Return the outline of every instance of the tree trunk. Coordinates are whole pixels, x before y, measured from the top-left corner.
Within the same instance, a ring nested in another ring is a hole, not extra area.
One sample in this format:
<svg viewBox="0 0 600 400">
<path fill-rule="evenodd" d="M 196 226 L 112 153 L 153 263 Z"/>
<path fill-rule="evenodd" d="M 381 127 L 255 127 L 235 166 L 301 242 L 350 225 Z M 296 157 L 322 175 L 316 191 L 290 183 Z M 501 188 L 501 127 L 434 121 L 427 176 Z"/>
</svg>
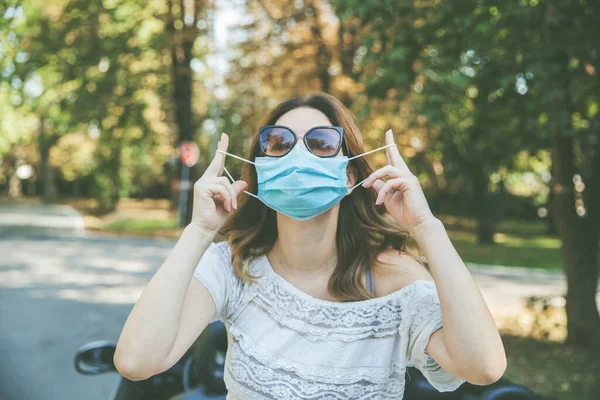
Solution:
<svg viewBox="0 0 600 400">
<path fill-rule="evenodd" d="M 566 310 L 568 323 L 568 335 L 567 342 L 576 345 L 586 347 L 599 344 L 600 318 L 595 300 L 598 278 L 598 240 L 597 231 L 590 217 L 582 218 L 577 215 L 574 204 L 574 195 L 573 178 L 575 171 L 573 152 L 573 139 L 569 136 L 562 136 L 557 132 L 552 139 L 553 201 L 553 208 L 552 213 L 562 244 L 562 255 L 567 281 Z"/>
<path fill-rule="evenodd" d="M 331 76 L 329 72 L 329 68 L 331 61 L 331 53 L 323 39 L 323 35 L 320 23 L 320 13 L 317 5 L 312 2 L 308 5 L 308 9 L 312 9 L 314 15 L 311 30 L 317 48 L 317 52 L 315 58 L 316 71 L 321 87 L 321 91 L 327 93 L 331 93 Z"/>
<path fill-rule="evenodd" d="M 40 129 L 38 137 L 38 146 L 40 158 L 38 168 L 38 175 L 42 185 L 41 198 L 43 203 L 54 203 L 57 199 L 57 193 L 54 169 L 49 160 L 49 155 L 51 147 L 56 143 L 56 139 L 46 133 L 44 125 L 44 119 L 41 117 L 40 124 Z"/>
<path fill-rule="evenodd" d="M 191 49 L 193 44 L 185 41 L 172 50 L 173 86 L 174 84 L 173 96 L 176 112 L 176 121 L 179 133 L 179 142 L 193 139 L 193 129 L 192 122 L 193 118 L 192 111 L 192 80 L 190 63 L 192 59 Z"/>
<path fill-rule="evenodd" d="M 494 226 L 494 220 L 493 211 L 490 206 L 490 198 L 488 176 L 479 168 L 472 172 L 473 196 L 473 203 L 472 205 L 477 222 L 477 236 L 479 244 L 493 244 Z"/>
<path fill-rule="evenodd" d="M 202 12 L 203 1 L 194 1 L 195 13 L 194 23 L 179 30 L 175 30 L 175 20 L 183 21 L 183 13 L 186 11 L 182 4 L 180 8 L 181 15 L 176 15 L 172 14 L 172 1 L 168 1 L 169 11 L 168 15 L 167 28 L 172 38 L 171 49 L 172 70 L 173 82 L 173 101 L 175 105 L 175 121 L 178 128 L 178 145 L 183 141 L 192 141 L 194 132 L 192 107 L 193 85 L 191 62 L 193 57 L 192 52 L 194 42 L 198 35 L 195 24 L 198 17 Z M 191 207 L 187 207 L 184 220 L 184 224 L 188 224 L 191 220 Z M 193 201 L 193 190 L 189 190 L 187 202 L 190 203 Z M 182 166 L 180 158 L 178 161 L 177 176 L 180 177 Z"/>
<path fill-rule="evenodd" d="M 117 208 L 120 197 L 121 179 L 120 181 L 121 163 L 122 165 L 121 154 L 122 154 L 121 150 L 123 146 L 119 144 L 113 150 L 111 166 L 111 176 L 110 174 L 111 182 L 110 203 L 113 211 Z"/>
<path fill-rule="evenodd" d="M 121 155 L 121 150 L 123 146 L 118 140 L 114 142 L 105 142 L 108 138 L 102 137 L 98 144 L 97 155 L 99 164 L 98 171 L 94 176 L 96 183 L 98 206 L 96 212 L 99 214 L 104 214 L 115 211 L 118 205 L 120 198 L 120 189 Z"/>
<path fill-rule="evenodd" d="M 16 168 L 9 179 L 9 188 L 8 193 L 10 200 L 14 200 L 18 199 L 22 197 L 22 186 L 21 181 L 16 174 Z"/>
</svg>

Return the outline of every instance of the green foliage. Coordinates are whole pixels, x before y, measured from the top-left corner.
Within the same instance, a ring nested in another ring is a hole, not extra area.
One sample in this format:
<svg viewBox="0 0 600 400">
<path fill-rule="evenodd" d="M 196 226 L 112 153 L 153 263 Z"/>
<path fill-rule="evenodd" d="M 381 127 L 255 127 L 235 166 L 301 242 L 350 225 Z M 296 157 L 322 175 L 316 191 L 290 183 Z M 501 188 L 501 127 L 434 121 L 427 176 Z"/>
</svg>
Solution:
<svg viewBox="0 0 600 400">
<path fill-rule="evenodd" d="M 471 193 L 475 211 L 483 198 L 477 195 L 482 186 L 478 181 L 489 181 L 487 190 L 498 190 L 489 180 L 494 175 L 509 181 L 516 163 L 520 165 L 519 174 L 534 173 L 538 180 L 549 173 L 549 159 L 541 169 L 534 154 L 549 146 L 549 138 L 558 130 L 561 135 L 571 134 L 577 137 L 578 169 L 592 179 L 591 166 L 600 156 L 600 136 L 598 112 L 599 95 L 598 62 L 600 43 L 600 31 L 593 19 L 600 14 L 598 2 L 523 2 L 518 6 L 487 0 L 474 0 L 459 2 L 359 2 L 348 0 L 333 1 L 337 13 L 345 19 L 358 18 L 365 29 L 360 44 L 368 50 L 361 60 L 362 76 L 369 97 L 396 100 L 399 110 L 409 109 L 404 115 L 410 125 L 425 128 L 427 136 L 426 152 L 443 166 L 443 173 L 438 180 L 447 190 Z M 529 161 L 517 160 L 524 149 L 530 156 Z M 542 189 L 533 196 L 545 196 Z"/>
<path fill-rule="evenodd" d="M 233 2 L 242 18 L 230 33 L 228 46 L 219 60 L 228 59 L 229 70 L 217 77 L 207 56 L 216 50 L 208 37 L 210 4 L 205 4 L 193 16 L 198 25 L 191 26 L 179 4 L 167 1 L 147 2 L 139 0 L 26 0 L 5 2 L 1 13 L 0 56 L 0 155 L 10 153 L 17 143 L 38 147 L 40 126 L 44 126 L 45 144 L 62 181 L 72 182 L 93 174 L 97 191 L 107 198 L 142 194 L 156 183 L 162 185 L 174 175 L 164 169 L 177 141 L 177 109 L 173 95 L 173 60 L 186 50 L 180 46 L 193 37 L 193 108 L 191 130 L 201 147 L 202 166 L 212 159 L 215 134 L 225 130 L 231 137 L 231 150 L 243 155 L 262 116 L 280 99 L 317 90 L 332 92 L 353 109 L 360 118 L 367 147 L 380 145 L 383 131 L 392 126 L 412 168 L 432 192 L 464 193 L 477 203 L 476 191 L 520 191 L 518 181 L 531 172 L 540 180 L 550 167 L 547 156 L 540 167 L 537 151 L 547 148 L 552 131 L 577 136 L 577 162 L 586 177 L 597 151 L 599 114 L 598 83 L 598 7 L 595 2 L 557 3 L 550 1 L 524 1 L 514 5 L 488 0 L 453 2 L 431 1 L 281 0 Z M 537 204 L 543 204 L 547 193 L 540 190 L 532 194 Z M 87 137 L 78 148 L 71 139 Z M 230 159 L 234 171 L 240 171 L 238 162 Z M 221 88 L 227 95 L 212 96 Z M 384 161 L 374 156 L 375 165 Z"/>
<path fill-rule="evenodd" d="M 50 164 L 58 169 L 60 178 L 72 182 L 93 173 L 95 185 L 90 194 L 98 196 L 107 209 L 111 209 L 120 196 L 141 192 L 165 180 L 163 167 L 173 151 L 171 121 L 166 112 L 170 109 L 169 86 L 171 82 L 170 57 L 163 57 L 169 46 L 169 34 L 165 28 L 166 15 L 165 4 L 131 0 L 100 1 L 68 0 L 25 0 L 0 11 L 2 22 L 0 45 L 5 57 L 0 57 L 0 108 L 5 116 L 0 124 L 0 155 L 10 152 L 17 143 L 40 143 L 40 151 L 53 154 Z M 82 147 L 73 146 L 73 140 L 60 140 L 68 137 L 77 137 Z M 36 169 L 41 177 L 44 167 L 41 163 Z M 40 129 L 42 122 L 44 127 L 43 138 Z"/>
</svg>

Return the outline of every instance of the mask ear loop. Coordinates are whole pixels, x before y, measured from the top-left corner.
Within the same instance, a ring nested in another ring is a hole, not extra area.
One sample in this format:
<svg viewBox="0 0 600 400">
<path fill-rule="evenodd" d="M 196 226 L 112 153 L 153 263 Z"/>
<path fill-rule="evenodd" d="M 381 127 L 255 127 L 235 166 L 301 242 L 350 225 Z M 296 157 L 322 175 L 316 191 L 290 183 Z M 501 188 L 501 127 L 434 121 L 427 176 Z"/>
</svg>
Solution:
<svg viewBox="0 0 600 400">
<path fill-rule="evenodd" d="M 230 156 L 232 157 L 248 163 L 255 165 L 255 162 L 253 162 L 249 160 L 243 158 L 227 152 L 223 151 L 219 149 L 216 150 L 216 151 Z"/>
<path fill-rule="evenodd" d="M 235 158 L 246 162 L 255 165 L 255 163 L 251 161 L 245 159 L 221 150 L 217 150 L 217 151 Z M 232 183 L 236 182 L 235 181 L 225 166 L 224 165 L 224 170 Z M 243 192 L 255 198 L 260 200 L 257 195 L 256 195 L 245 190 Z"/>
<path fill-rule="evenodd" d="M 397 144 L 393 143 L 370 151 L 356 156 L 354 156 L 348 159 L 349 161 L 358 158 L 386 148 L 396 146 L 396 145 Z M 349 192 L 351 192 L 357 187 L 363 184 L 368 178 L 369 177 L 367 177 L 359 183 L 355 185 L 349 189 Z"/>
<path fill-rule="evenodd" d="M 390 147 L 396 146 L 396 143 L 393 143 L 370 151 L 363 153 L 359 155 L 354 156 L 348 159 L 350 161 L 357 158 L 367 155 L 380 150 Z"/>
</svg>

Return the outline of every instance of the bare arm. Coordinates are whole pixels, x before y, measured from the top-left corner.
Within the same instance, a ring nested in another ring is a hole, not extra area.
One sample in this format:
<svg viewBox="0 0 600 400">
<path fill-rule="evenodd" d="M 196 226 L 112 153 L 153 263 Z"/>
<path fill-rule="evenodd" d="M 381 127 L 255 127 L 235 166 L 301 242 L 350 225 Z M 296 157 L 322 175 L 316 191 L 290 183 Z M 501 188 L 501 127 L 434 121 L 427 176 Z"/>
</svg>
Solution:
<svg viewBox="0 0 600 400">
<path fill-rule="evenodd" d="M 436 362 L 445 370 L 472 383 L 485 384 L 498 380 L 506 369 L 506 358 L 503 344 L 500 335 L 490 312 L 476 283 L 452 244 L 441 221 L 433 216 L 417 177 L 412 173 L 396 147 L 392 146 L 386 150 L 388 165 L 374 172 L 362 185 L 367 188 L 372 187 L 378 194 L 376 204 L 384 204 L 388 212 L 397 222 L 414 236 L 429 263 L 439 296 L 444 327 L 431 335 L 428 342 L 427 351 Z M 386 144 L 394 144 L 393 131 L 387 130 L 386 135 Z"/>
<path fill-rule="evenodd" d="M 173 250 L 164 263 L 153 276 L 129 315 L 119 338 L 114 359 L 116 367 L 121 374 L 131 380 L 143 380 L 166 369 L 177 361 L 172 355 L 181 356 L 208 324 L 216 313 L 215 306 L 210 295 L 202 283 L 192 278 L 194 270 L 213 238 L 194 225 L 186 227 Z M 183 319 L 185 327 L 180 333 L 180 324 Z M 193 318 L 189 316 L 191 310 L 195 311 Z M 172 352 L 176 344 L 177 348 Z M 176 341 L 178 335 L 180 340 Z"/>
<path fill-rule="evenodd" d="M 495 382 L 503 375 L 507 364 L 503 343 L 492 316 L 476 283 L 453 246 L 442 223 L 437 219 L 432 219 L 414 231 L 415 237 L 429 264 L 439 295 L 444 327 L 432 334 L 426 350 L 444 369 L 473 383 L 483 385 Z"/>
<path fill-rule="evenodd" d="M 120 374 L 131 380 L 141 380 L 146 379 L 169 368 L 176 363 L 189 348 L 215 316 L 216 307 L 211 295 L 203 284 L 192 276 L 196 267 L 232 208 L 238 206 L 235 197 L 247 186 L 244 182 L 238 181 L 232 184 L 226 178 L 221 176 L 224 162 L 224 155 L 218 152 L 204 174 L 194 185 L 194 209 L 192 221 L 184 230 L 173 250 L 149 282 L 129 315 L 119 338 L 114 358 L 115 365 Z M 223 135 L 218 148 L 226 152 L 228 144 L 227 135 Z"/>
</svg>

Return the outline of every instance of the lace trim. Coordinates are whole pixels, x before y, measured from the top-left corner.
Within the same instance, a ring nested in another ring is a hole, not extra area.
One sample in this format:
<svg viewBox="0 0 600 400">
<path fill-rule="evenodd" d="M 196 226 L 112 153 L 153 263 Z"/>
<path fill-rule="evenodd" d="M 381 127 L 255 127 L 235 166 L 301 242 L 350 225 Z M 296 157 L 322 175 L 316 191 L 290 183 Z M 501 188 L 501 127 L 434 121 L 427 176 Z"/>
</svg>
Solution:
<svg viewBox="0 0 600 400">
<path fill-rule="evenodd" d="M 400 364 L 392 362 L 389 366 L 381 367 L 374 366 L 354 367 L 338 367 L 313 364 L 304 364 L 295 360 L 287 358 L 259 344 L 247 333 L 234 325 L 230 325 L 230 332 L 237 342 L 237 346 L 245 353 L 271 368 L 276 368 L 295 373 L 300 377 L 304 379 L 313 380 L 321 382 L 350 384 L 362 380 L 380 384 L 386 382 L 393 374 L 401 372 L 403 370 Z"/>
<path fill-rule="evenodd" d="M 229 353 L 229 362 L 225 380 L 229 391 L 241 394 L 244 398 L 261 399 L 276 399 L 333 400 L 352 399 L 363 400 L 376 398 L 381 399 L 398 399 L 403 397 L 405 383 L 403 373 L 395 374 L 383 383 L 374 383 L 360 379 L 349 383 L 334 383 L 317 381 L 300 377 L 293 372 L 275 365 L 266 365 L 244 351 L 240 346 L 233 345 Z"/>
<path fill-rule="evenodd" d="M 429 291 L 421 301 L 423 306 L 417 310 L 413 305 L 413 312 L 418 312 L 414 318 L 410 328 L 411 335 L 418 335 L 415 345 L 416 348 L 411 351 L 418 356 L 415 359 L 408 362 L 408 366 L 413 366 L 419 369 L 434 388 L 441 392 L 453 391 L 466 382 L 464 379 L 454 376 L 445 370 L 427 353 L 426 349 L 429 339 L 434 332 L 443 327 L 443 321 L 439 298 L 434 285 L 430 285 Z"/>
<path fill-rule="evenodd" d="M 433 281 L 427 280 L 416 280 L 396 291 L 384 296 L 359 301 L 341 302 L 323 300 L 313 297 L 297 288 L 274 271 L 266 256 L 263 255 L 256 258 L 256 264 L 270 280 L 278 286 L 285 288 L 285 291 L 303 300 L 307 303 L 319 307 L 335 309 L 364 308 L 370 308 L 377 304 L 384 304 L 396 298 L 405 298 L 414 292 L 416 286 L 423 284 L 433 283 Z"/>
<path fill-rule="evenodd" d="M 398 328 L 401 324 L 405 298 L 409 293 L 385 303 L 369 307 L 341 308 L 332 306 L 328 307 L 313 304 L 286 291 L 270 279 L 264 279 L 260 284 L 253 301 L 259 307 L 269 314 L 280 324 L 296 331 L 310 340 L 336 339 L 346 342 L 370 338 L 379 338 L 397 334 Z"/>
</svg>

